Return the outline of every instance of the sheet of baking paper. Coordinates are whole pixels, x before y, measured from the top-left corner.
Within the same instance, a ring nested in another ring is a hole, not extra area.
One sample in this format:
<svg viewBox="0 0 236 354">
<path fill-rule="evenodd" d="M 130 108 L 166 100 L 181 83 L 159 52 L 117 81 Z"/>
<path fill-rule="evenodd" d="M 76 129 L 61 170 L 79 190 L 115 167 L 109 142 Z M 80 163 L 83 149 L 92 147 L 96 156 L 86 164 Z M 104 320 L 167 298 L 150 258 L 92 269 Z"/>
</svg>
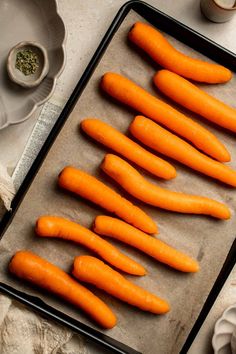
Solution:
<svg viewBox="0 0 236 354">
<path fill-rule="evenodd" d="M 0 280 L 28 293 L 36 295 L 51 305 L 74 318 L 94 326 L 80 311 L 48 294 L 44 291 L 37 290 L 10 276 L 7 271 L 7 265 L 12 255 L 19 249 L 30 249 L 67 271 L 70 270 L 74 257 L 79 254 L 90 254 L 87 250 L 77 245 L 57 240 L 39 239 L 34 233 L 33 229 L 36 218 L 43 214 L 56 214 L 79 222 L 85 226 L 90 227 L 96 215 L 104 213 L 100 208 L 57 188 L 57 175 L 65 165 L 73 165 L 94 175 L 125 195 L 115 184 L 100 171 L 99 166 L 107 150 L 82 134 L 79 128 L 80 120 L 85 117 L 98 117 L 125 133 L 135 113 L 110 99 L 101 93 L 98 86 L 101 76 L 108 71 L 114 71 L 124 75 L 141 85 L 154 94 L 158 95 L 152 85 L 152 77 L 158 67 L 127 42 L 127 33 L 132 24 L 141 18 L 135 13 L 131 12 L 118 31 L 64 127 L 46 158 L 39 172 L 0 243 Z M 199 260 L 202 270 L 196 275 L 187 275 L 170 269 L 126 246 L 116 243 L 119 248 L 146 267 L 149 274 L 143 278 L 129 277 L 135 283 L 168 300 L 171 305 L 171 312 L 164 316 L 157 316 L 140 311 L 96 290 L 99 295 L 110 305 L 118 317 L 118 325 L 106 333 L 146 354 L 177 354 L 195 321 L 220 270 L 235 237 L 236 223 L 234 212 L 236 204 L 236 192 L 229 188 L 178 164 L 173 162 L 179 174 L 175 180 L 167 182 L 154 179 L 150 175 L 143 173 L 149 180 L 161 186 L 178 191 L 206 196 L 228 204 L 232 211 L 232 219 L 228 221 L 218 221 L 212 218 L 177 214 L 156 209 L 134 201 L 158 222 L 160 233 L 158 237 L 173 246 Z M 203 85 L 205 89 L 230 104 L 234 105 L 235 95 L 235 77 L 226 85 L 211 86 Z M 232 166 L 236 169 L 236 158 L 235 139 L 233 135 L 204 122 L 197 117 L 198 120 L 216 134 L 227 147 L 232 155 Z M 201 58 L 201 55 L 172 38 L 167 36 L 172 43 L 183 52 Z"/>
</svg>

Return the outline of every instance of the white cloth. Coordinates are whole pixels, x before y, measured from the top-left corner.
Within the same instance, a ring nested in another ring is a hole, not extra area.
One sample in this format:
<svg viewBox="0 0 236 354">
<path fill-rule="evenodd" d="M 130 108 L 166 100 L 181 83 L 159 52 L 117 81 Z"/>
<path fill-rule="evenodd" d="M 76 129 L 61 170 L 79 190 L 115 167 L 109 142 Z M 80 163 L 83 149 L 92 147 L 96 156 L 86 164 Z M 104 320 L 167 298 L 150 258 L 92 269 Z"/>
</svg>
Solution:
<svg viewBox="0 0 236 354">
<path fill-rule="evenodd" d="M 7 172 L 6 168 L 2 165 L 0 163 L 0 198 L 3 202 L 6 209 L 10 211 L 11 203 L 15 193 L 14 183 L 13 185 L 13 180 L 9 175 Z"/>
<path fill-rule="evenodd" d="M 23 306 L 17 303 L 6 296 L 0 295 L 0 353 L 3 354 L 79 354 L 87 354 L 86 346 L 84 344 L 84 339 L 78 335 L 74 335 L 70 330 L 55 323 L 45 319 Z"/>
</svg>

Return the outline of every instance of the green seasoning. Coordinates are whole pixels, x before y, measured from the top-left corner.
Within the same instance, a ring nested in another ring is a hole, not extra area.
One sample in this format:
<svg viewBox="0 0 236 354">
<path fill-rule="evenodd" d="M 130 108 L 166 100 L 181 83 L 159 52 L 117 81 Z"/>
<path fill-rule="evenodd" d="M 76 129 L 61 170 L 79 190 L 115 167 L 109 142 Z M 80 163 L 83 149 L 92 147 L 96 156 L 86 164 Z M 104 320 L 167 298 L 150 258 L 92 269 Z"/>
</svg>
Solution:
<svg viewBox="0 0 236 354">
<path fill-rule="evenodd" d="M 26 76 L 34 74 L 39 66 L 38 63 L 38 57 L 36 53 L 29 49 L 24 49 L 26 50 L 19 51 L 16 56 L 16 60 L 15 67 L 19 70 Z"/>
</svg>

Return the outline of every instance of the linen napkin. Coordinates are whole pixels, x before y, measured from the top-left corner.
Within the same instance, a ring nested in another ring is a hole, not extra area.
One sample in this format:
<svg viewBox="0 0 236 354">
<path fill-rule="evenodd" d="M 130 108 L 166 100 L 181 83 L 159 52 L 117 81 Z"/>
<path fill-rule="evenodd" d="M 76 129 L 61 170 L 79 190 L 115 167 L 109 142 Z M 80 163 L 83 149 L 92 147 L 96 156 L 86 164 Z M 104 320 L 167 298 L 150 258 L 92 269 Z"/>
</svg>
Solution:
<svg viewBox="0 0 236 354">
<path fill-rule="evenodd" d="M 87 354 L 87 350 L 84 344 L 84 340 L 80 335 L 75 335 L 69 330 L 51 321 L 45 319 L 18 303 L 3 295 L 0 295 L 0 353 L 3 354 L 81 354 Z"/>
</svg>

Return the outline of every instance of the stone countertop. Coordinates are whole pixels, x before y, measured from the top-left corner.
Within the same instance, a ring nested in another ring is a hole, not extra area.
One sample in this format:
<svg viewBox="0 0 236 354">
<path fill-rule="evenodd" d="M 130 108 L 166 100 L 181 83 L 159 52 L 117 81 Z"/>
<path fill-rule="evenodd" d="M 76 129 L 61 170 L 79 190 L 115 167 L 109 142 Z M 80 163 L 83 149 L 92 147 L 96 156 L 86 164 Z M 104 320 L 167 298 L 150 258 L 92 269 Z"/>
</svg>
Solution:
<svg viewBox="0 0 236 354">
<path fill-rule="evenodd" d="M 124 4 L 125 0 L 58 0 L 59 6 L 59 11 L 66 25 L 68 34 L 66 47 L 67 55 L 67 62 L 65 70 L 59 79 L 57 85 L 55 92 L 55 96 L 69 97 L 69 96 L 84 70 L 101 39 L 120 6 Z M 215 41 L 231 51 L 236 52 L 235 30 L 236 26 L 236 16 L 229 22 L 222 24 L 215 24 L 210 22 L 203 17 L 200 11 L 198 0 L 180 0 L 176 1 L 168 0 L 149 0 L 149 3 L 171 16 Z M 191 354 L 199 354 L 212 353 L 211 344 L 212 333 L 216 319 L 221 315 L 225 308 L 236 302 L 236 267 L 235 267 L 208 316 L 189 352 Z M 31 119 L 19 125 L 10 127 L 0 132 L 0 162 L 7 166 L 9 173 L 12 173 L 22 153 L 27 140 L 32 130 L 38 115 L 36 113 Z M 103 348 L 101 351 L 93 345 L 88 344 L 88 351 L 95 354 L 104 353 Z"/>
</svg>

